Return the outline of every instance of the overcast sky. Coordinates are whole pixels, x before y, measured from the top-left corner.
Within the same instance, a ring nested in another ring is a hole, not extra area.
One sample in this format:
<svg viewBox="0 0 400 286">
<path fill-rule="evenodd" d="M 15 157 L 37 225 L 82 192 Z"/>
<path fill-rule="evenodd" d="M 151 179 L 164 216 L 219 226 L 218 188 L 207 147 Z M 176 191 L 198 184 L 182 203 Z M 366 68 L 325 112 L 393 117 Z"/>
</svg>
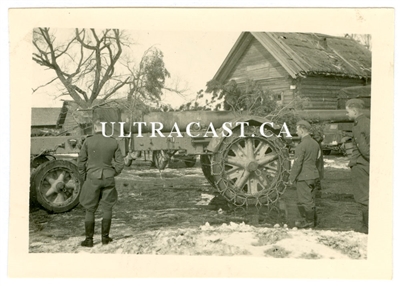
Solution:
<svg viewBox="0 0 400 286">
<path fill-rule="evenodd" d="M 164 54 L 164 61 L 167 69 L 171 75 L 168 83 L 172 83 L 178 79 L 180 86 L 189 88 L 186 98 L 173 94 L 165 93 L 163 97 L 163 101 L 176 107 L 185 102 L 192 100 L 200 89 L 204 89 L 205 85 L 215 74 L 239 36 L 241 31 L 228 33 L 216 32 L 167 32 L 129 31 L 135 44 L 131 47 L 134 58 L 139 61 L 145 50 L 152 46 L 159 48 Z M 32 107 L 54 107 L 63 105 L 59 98 L 53 99 L 57 91 L 53 86 L 40 89 L 32 95 Z M 33 69 L 33 89 L 47 82 L 54 77 L 54 71 L 50 70 L 46 70 L 32 61 Z M 64 97 L 66 100 L 71 98 Z"/>
</svg>

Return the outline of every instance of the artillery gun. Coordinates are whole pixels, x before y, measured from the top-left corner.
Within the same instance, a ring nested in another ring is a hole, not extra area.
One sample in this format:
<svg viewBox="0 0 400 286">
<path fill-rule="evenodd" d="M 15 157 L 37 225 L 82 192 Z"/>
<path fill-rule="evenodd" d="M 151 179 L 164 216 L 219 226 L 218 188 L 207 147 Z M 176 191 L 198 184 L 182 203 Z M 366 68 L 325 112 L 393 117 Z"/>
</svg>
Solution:
<svg viewBox="0 0 400 286">
<path fill-rule="evenodd" d="M 268 125 L 261 131 L 260 127 L 266 119 L 253 116 L 245 116 L 238 118 L 234 112 L 214 111 L 196 111 L 161 113 L 152 113 L 145 115 L 143 121 L 148 123 L 147 127 L 151 126 L 151 122 L 162 122 L 164 126 L 160 130 L 159 136 L 153 136 L 150 129 L 143 128 L 140 138 L 137 129 L 128 127 L 133 125 L 123 120 L 127 118 L 110 108 L 98 108 L 93 110 L 93 120 L 98 119 L 107 123 L 105 134 L 113 132 L 118 142 L 124 157 L 131 156 L 130 151 L 152 152 L 155 166 L 160 170 L 164 169 L 169 160 L 175 153 L 179 152 L 189 156 L 200 156 L 203 173 L 212 186 L 216 188 L 226 199 L 237 205 L 257 205 L 268 204 L 276 202 L 284 191 L 289 174 L 290 162 L 287 148 L 284 140 L 276 135 L 280 132 Z M 79 176 L 75 162 L 85 136 L 63 136 L 49 137 L 31 137 L 31 198 L 35 200 L 47 210 L 54 212 L 62 212 L 70 210 L 78 204 L 80 190 L 83 183 Z M 220 136 L 214 137 L 204 128 L 212 123 L 217 134 L 223 134 L 222 126 L 224 122 L 231 122 L 233 127 L 231 136 L 225 137 Z M 171 130 L 175 122 L 182 136 L 175 134 L 171 135 Z M 185 127 L 191 122 L 199 122 L 189 130 L 190 137 Z M 128 123 L 112 126 L 112 122 Z M 245 122 L 242 127 L 235 124 Z"/>
<path fill-rule="evenodd" d="M 106 123 L 105 135 L 116 137 L 127 165 L 132 161 L 132 152 L 149 152 L 156 167 L 161 170 L 165 168 L 169 160 L 176 154 L 192 157 L 199 156 L 202 170 L 209 183 L 227 200 L 236 206 L 267 205 L 277 202 L 285 190 L 290 170 L 289 146 L 291 139 L 279 129 L 275 129 L 265 118 L 226 111 L 194 111 L 172 112 L 155 112 L 144 115 L 140 125 L 129 121 L 129 116 L 114 108 L 97 108 L 85 113 L 91 113 L 89 117 L 94 120 L 98 119 Z M 83 130 L 83 136 L 31 137 L 31 198 L 48 210 L 54 212 L 62 212 L 70 210 L 78 204 L 80 191 L 83 183 L 79 175 L 75 162 L 84 139 L 92 131 L 90 127 Z M 308 110 L 297 112 L 301 118 L 315 122 L 350 122 L 344 110 Z M 221 136 L 227 133 L 223 123 L 230 123 L 231 129 L 229 136 Z M 214 126 L 215 132 L 210 128 L 210 124 Z M 364 111 L 369 115 L 369 110 Z"/>
</svg>

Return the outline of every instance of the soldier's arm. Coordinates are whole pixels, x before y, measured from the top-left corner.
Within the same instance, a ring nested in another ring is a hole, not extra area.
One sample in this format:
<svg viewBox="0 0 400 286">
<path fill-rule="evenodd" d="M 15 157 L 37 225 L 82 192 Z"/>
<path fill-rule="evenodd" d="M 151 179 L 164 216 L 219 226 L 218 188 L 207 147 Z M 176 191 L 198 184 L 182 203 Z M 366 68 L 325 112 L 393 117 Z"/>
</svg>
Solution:
<svg viewBox="0 0 400 286">
<path fill-rule="evenodd" d="M 353 147 L 352 152 L 349 158 L 348 168 L 349 167 L 353 167 L 355 164 L 356 166 L 357 158 L 359 156 L 359 152 L 357 147 L 356 144 L 355 140 L 353 140 Z"/>
<path fill-rule="evenodd" d="M 295 151 L 295 154 L 293 166 L 292 166 L 290 174 L 289 179 L 290 182 L 294 182 L 299 174 L 301 170 L 304 159 L 305 150 L 303 146 L 299 145 L 298 145 Z"/>
<path fill-rule="evenodd" d="M 114 168 L 116 172 L 116 175 L 119 175 L 122 171 L 124 167 L 124 162 L 121 151 L 118 144 L 117 143 L 117 148 L 114 154 L 114 159 L 115 163 L 114 164 Z"/>
<path fill-rule="evenodd" d="M 86 171 L 86 163 L 88 159 L 87 146 L 86 141 L 85 141 L 82 146 L 79 153 L 78 157 L 77 162 L 78 171 L 80 175 L 85 175 Z"/>
<path fill-rule="evenodd" d="M 369 122 L 366 122 L 362 127 L 360 130 L 359 139 L 357 143 L 358 148 L 362 156 L 368 160 L 369 162 L 370 154 L 370 126 Z"/>
<path fill-rule="evenodd" d="M 357 127 L 353 127 L 352 131 L 353 135 L 352 140 L 353 145 L 352 148 L 352 152 L 350 156 L 349 155 L 349 160 L 348 167 L 350 167 L 350 168 L 357 164 L 357 158 L 361 155 L 357 146 L 359 134 L 357 133 L 359 132 Z"/>
</svg>

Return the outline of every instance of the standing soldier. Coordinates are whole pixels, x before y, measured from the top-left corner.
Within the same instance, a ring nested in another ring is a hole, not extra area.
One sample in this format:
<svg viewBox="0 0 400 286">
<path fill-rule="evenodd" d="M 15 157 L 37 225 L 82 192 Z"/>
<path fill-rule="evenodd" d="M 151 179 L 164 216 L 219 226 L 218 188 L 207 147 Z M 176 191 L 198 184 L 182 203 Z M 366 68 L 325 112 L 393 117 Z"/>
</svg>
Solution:
<svg viewBox="0 0 400 286">
<path fill-rule="evenodd" d="M 114 177 L 120 174 L 124 166 L 124 162 L 117 141 L 113 138 L 104 137 L 101 133 L 103 128 L 99 120 L 94 123 L 94 135 L 86 139 L 79 154 L 78 161 L 78 169 L 81 175 L 85 177 L 85 181 L 82 187 L 80 198 L 80 202 L 85 209 L 85 227 L 86 239 L 81 242 L 81 246 L 88 247 L 93 247 L 93 239 L 95 222 L 94 215 L 101 201 L 103 212 L 102 226 L 101 230 L 102 234 L 102 244 L 107 244 L 113 240 L 109 236 L 112 214 L 112 209 L 118 198 L 118 194 L 115 188 L 115 182 Z M 114 159 L 114 164 L 111 163 Z"/>
<path fill-rule="evenodd" d="M 321 192 L 322 188 L 321 181 L 324 177 L 324 160 L 323 156 L 322 145 L 321 144 L 324 138 L 324 136 L 321 130 L 316 129 L 309 135 L 318 143 L 319 147 L 319 151 L 316 163 L 316 166 L 319 174 L 319 178 L 316 179 L 315 192 L 315 196 L 318 198 L 322 197 L 321 196 Z"/>
<path fill-rule="evenodd" d="M 346 102 L 346 108 L 348 117 L 354 120 L 354 125 L 352 130 L 353 134 L 353 149 L 348 166 L 350 166 L 354 184 L 354 195 L 355 201 L 359 204 L 362 214 L 362 227 L 359 232 L 368 233 L 369 189 L 369 170 L 370 148 L 370 121 L 362 112 L 365 103 L 359 99 L 351 99 Z"/>
<path fill-rule="evenodd" d="M 300 222 L 296 222 L 297 227 L 302 228 L 315 227 L 317 223 L 317 216 L 315 206 L 315 189 L 316 179 L 319 178 L 319 174 L 316 165 L 319 149 L 319 144 L 309 135 L 311 126 L 307 121 L 302 120 L 297 123 L 297 133 L 301 138 L 301 143 L 295 148 L 295 156 L 293 166 L 292 166 L 289 178 L 289 183 L 292 184 L 296 181 L 297 199 L 297 204 L 301 216 L 304 220 Z"/>
</svg>

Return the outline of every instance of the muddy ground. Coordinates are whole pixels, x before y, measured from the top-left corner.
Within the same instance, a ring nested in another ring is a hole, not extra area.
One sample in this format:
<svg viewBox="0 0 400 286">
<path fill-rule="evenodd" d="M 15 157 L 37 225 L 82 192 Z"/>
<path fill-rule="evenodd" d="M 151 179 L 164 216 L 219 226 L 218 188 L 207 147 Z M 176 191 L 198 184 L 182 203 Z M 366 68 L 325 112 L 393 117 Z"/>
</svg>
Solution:
<svg viewBox="0 0 400 286">
<path fill-rule="evenodd" d="M 95 246 L 89 249 L 80 247 L 79 243 L 84 237 L 84 210 L 80 205 L 68 213 L 50 214 L 38 207 L 31 207 L 29 219 L 29 252 L 34 253 L 110 253 L 198 255 L 246 255 L 285 258 L 328 259 L 367 259 L 367 235 L 355 232 L 361 225 L 361 214 L 353 198 L 350 171 L 347 167 L 347 158 L 339 155 L 325 156 L 325 177 L 322 183 L 322 197 L 317 198 L 318 226 L 313 230 L 298 230 L 293 226 L 298 214 L 296 204 L 296 195 L 294 187 L 288 187 L 279 205 L 260 208 L 241 208 L 230 206 L 218 197 L 203 175 L 199 163 L 188 169 L 183 162 L 173 162 L 161 173 L 156 169 L 151 169 L 148 162 L 137 162 L 130 167 L 126 167 L 121 175 L 116 178 L 119 200 L 114 210 L 111 236 L 115 239 L 111 244 L 103 246 L 100 241 L 101 209 L 96 213 Z"/>
</svg>

